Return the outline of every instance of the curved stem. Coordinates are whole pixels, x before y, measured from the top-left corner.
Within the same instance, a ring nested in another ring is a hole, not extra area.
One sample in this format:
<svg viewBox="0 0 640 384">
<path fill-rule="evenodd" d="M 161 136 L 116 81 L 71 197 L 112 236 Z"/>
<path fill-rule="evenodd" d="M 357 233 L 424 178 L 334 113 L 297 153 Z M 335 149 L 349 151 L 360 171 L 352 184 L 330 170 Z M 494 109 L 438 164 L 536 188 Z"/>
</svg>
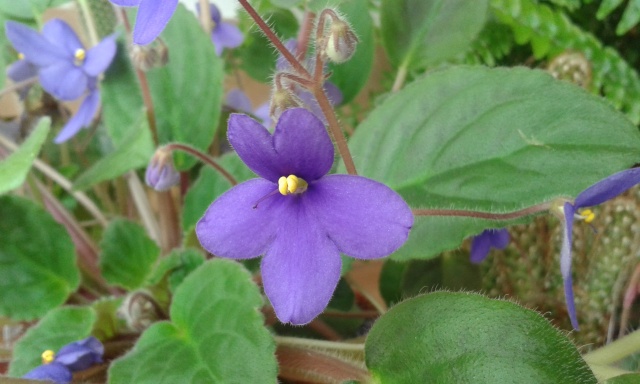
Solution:
<svg viewBox="0 0 640 384">
<path fill-rule="evenodd" d="M 394 83 L 392 87 L 391 92 L 396 92 L 400 90 L 403 86 L 406 80 L 407 75 L 408 71 L 407 65 L 404 64 L 399 67 Z"/>
<path fill-rule="evenodd" d="M 330 341 L 311 339 L 291 337 L 281 336 L 273 336 L 277 344 L 282 345 L 318 348 L 343 351 L 363 351 L 365 346 L 359 343 L 351 343 Z"/>
<path fill-rule="evenodd" d="M 238 181 L 227 171 L 211 157 L 197 149 L 188 145 L 180 143 L 170 143 L 164 146 L 164 148 L 170 151 L 179 150 L 189 154 L 215 169 L 217 171 L 230 182 L 230 184 L 234 186 L 238 184 Z"/>
<path fill-rule="evenodd" d="M 204 30 L 207 35 L 211 34 L 213 28 L 210 9 L 210 5 L 209 0 L 199 0 L 200 14 L 199 13 L 200 18 L 200 22 Z"/>
<path fill-rule="evenodd" d="M 254 21 L 270 41 L 289 63 L 294 70 L 307 77 L 311 76 L 309 72 L 304 67 L 288 49 L 283 44 L 276 35 L 250 4 L 247 0 L 239 0 L 240 3 Z"/>
<path fill-rule="evenodd" d="M 413 209 L 412 211 L 415 216 L 442 216 L 465 217 L 492 220 L 508 220 L 515 219 L 546 211 L 550 209 L 552 204 L 550 201 L 519 210 L 505 213 L 498 213 L 480 212 L 467 210 L 451 209 Z"/>
<path fill-rule="evenodd" d="M 640 330 L 637 330 L 629 334 L 606 345 L 584 355 L 583 357 L 585 361 L 591 365 L 607 365 L 613 363 L 637 352 L 640 351 Z"/>
</svg>

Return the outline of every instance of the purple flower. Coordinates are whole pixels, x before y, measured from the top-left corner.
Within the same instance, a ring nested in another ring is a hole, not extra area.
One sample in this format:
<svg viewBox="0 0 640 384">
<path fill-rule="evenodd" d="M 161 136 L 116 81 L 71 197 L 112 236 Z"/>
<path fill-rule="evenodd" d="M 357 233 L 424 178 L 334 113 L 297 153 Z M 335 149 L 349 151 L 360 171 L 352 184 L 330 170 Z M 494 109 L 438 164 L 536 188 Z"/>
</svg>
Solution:
<svg viewBox="0 0 640 384">
<path fill-rule="evenodd" d="M 74 100 L 86 95 L 76 115 L 68 121 L 56 138 L 55 143 L 64 142 L 73 136 L 82 128 L 90 124 L 100 105 L 100 96 L 97 87 L 97 77 L 108 68 L 116 52 L 115 36 L 107 37 L 94 47 L 86 51 L 74 31 L 63 20 L 53 19 L 45 24 L 41 34 L 19 23 L 8 21 L 6 25 L 6 35 L 16 49 L 24 56 L 24 61 L 36 67 L 42 87 L 56 98 L 65 101 Z"/>
<path fill-rule="evenodd" d="M 149 165 L 146 170 L 145 179 L 146 184 L 157 191 L 164 191 L 179 183 L 180 179 L 180 174 L 174 169 L 171 152 L 162 147 L 157 149 L 152 158 Z"/>
<path fill-rule="evenodd" d="M 481 233 L 473 238 L 471 246 L 470 257 L 470 261 L 473 263 L 480 263 L 485 259 L 492 248 L 500 249 L 501 250 L 506 248 L 510 240 L 509 232 L 504 228 L 502 229 L 489 229 L 485 230 Z"/>
<path fill-rule="evenodd" d="M 81 371 L 102 362 L 102 357 L 104 353 L 104 348 L 101 342 L 92 336 L 85 339 L 68 344 L 62 347 L 56 355 L 50 350 L 43 352 L 43 365 L 37 367 L 26 374 L 23 378 L 38 380 L 47 380 L 65 384 L 71 382 L 72 378 L 72 372 Z"/>
<path fill-rule="evenodd" d="M 167 25 L 177 6 L 179 0 L 109 0 L 114 4 L 120 6 L 129 7 L 138 6 L 138 12 L 136 17 L 136 21 L 133 33 L 133 43 L 140 45 L 145 45 L 150 43 L 157 38 Z"/>
<path fill-rule="evenodd" d="M 583 210 L 583 208 L 598 205 L 617 196 L 640 182 L 640 168 L 634 168 L 617 173 L 602 180 L 582 191 L 576 198 L 574 203 L 565 202 L 561 208 L 563 215 L 565 225 L 564 229 L 560 263 L 564 285 L 565 297 L 572 326 L 577 330 L 578 326 L 572 284 L 571 261 L 572 257 L 571 252 L 573 222 L 574 218 L 582 219 L 589 223 L 594 219 L 595 215 L 589 210 Z"/>
<path fill-rule="evenodd" d="M 327 175 L 333 164 L 334 148 L 322 122 L 304 108 L 292 108 L 282 114 L 272 135 L 262 125 L 245 115 L 232 113 L 228 126 L 228 139 L 240 157 L 260 178 L 250 180 L 234 187 L 214 201 L 196 226 L 196 234 L 204 248 L 218 256 L 236 259 L 254 258 L 263 255 L 261 267 L 265 293 L 273 305 L 276 315 L 283 323 L 306 324 L 321 313 L 328 303 L 340 277 L 341 263 L 340 253 L 361 259 L 381 258 L 397 250 L 406 240 L 413 222 L 412 211 L 399 195 L 383 184 L 360 176 L 344 175 Z"/>
<path fill-rule="evenodd" d="M 220 56 L 225 48 L 235 48 L 241 45 L 244 39 L 244 35 L 236 25 L 222 21 L 220 11 L 215 5 L 210 3 L 210 13 L 213 27 L 211 33 L 211 38 L 214 45 L 216 54 Z M 200 11 L 199 4 L 198 5 L 198 12 Z"/>
<path fill-rule="evenodd" d="M 27 379 L 47 381 L 52 381 L 58 384 L 66 384 L 71 383 L 72 379 L 72 373 L 69 368 L 64 365 L 59 363 L 54 362 L 47 364 L 41 365 L 35 368 L 21 378 Z"/>
<path fill-rule="evenodd" d="M 252 115 L 258 118 L 263 126 L 269 128 L 271 124 L 271 119 L 269 113 L 269 102 L 265 103 L 259 106 L 255 109 L 252 108 L 251 102 L 247 96 L 242 90 L 235 88 L 228 92 L 226 98 L 226 105 L 237 111 Z"/>
<path fill-rule="evenodd" d="M 7 75 L 14 83 L 18 83 L 38 76 L 38 67 L 28 61 L 24 59 L 19 59 L 21 60 L 16 61 L 7 67 Z M 18 92 L 21 99 L 25 98 L 31 86 L 26 86 L 21 88 Z"/>
</svg>

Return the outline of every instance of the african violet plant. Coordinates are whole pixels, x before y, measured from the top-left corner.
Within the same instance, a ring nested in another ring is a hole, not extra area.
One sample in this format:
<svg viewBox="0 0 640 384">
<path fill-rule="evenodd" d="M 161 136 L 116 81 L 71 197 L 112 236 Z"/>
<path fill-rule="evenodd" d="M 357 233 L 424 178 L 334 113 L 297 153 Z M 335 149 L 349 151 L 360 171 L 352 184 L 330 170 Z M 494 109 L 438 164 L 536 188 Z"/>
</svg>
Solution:
<svg viewBox="0 0 640 384">
<path fill-rule="evenodd" d="M 3 50 L 0 62 L 11 83 L 2 78 L 0 141 L 0 319 L 3 328 L 0 373 L 23 381 L 138 383 L 339 383 L 343 382 L 382 383 L 639 383 L 636 351 L 640 351 L 637 309 L 633 304 L 639 287 L 640 215 L 635 187 L 640 181 L 638 61 L 622 43 L 604 48 L 618 34 L 632 33 L 640 15 L 630 4 L 619 23 L 606 19 L 618 5 L 604 0 L 597 11 L 591 1 L 475 0 L 239 0 L 237 20 L 226 19 L 216 5 L 203 0 L 189 2 L 190 9 L 176 0 L 32 0 L 0 3 Z M 595 15 L 605 26 L 593 26 Z"/>
</svg>

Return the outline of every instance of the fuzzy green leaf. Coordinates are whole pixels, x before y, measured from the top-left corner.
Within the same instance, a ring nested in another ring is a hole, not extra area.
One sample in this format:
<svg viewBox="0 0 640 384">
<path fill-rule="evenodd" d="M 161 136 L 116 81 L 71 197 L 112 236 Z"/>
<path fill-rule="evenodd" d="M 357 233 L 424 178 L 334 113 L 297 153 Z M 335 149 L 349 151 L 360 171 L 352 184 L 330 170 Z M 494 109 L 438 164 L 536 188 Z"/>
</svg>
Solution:
<svg viewBox="0 0 640 384">
<path fill-rule="evenodd" d="M 51 118 L 46 117 L 40 119 L 34 130 L 26 141 L 13 153 L 7 158 L 0 162 L 0 195 L 18 187 L 23 183 L 47 136 L 50 129 Z"/>
</svg>

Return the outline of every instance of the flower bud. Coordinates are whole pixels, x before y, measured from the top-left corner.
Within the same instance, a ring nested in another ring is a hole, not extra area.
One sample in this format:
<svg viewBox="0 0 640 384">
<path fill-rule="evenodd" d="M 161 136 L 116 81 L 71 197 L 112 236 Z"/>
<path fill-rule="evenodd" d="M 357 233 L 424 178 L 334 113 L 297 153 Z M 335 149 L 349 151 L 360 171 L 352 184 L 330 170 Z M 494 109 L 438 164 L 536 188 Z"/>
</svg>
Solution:
<svg viewBox="0 0 640 384">
<path fill-rule="evenodd" d="M 273 120 L 277 121 L 280 115 L 287 109 L 301 107 L 303 104 L 301 100 L 291 91 L 284 88 L 279 88 L 274 91 L 271 100 L 271 104 L 269 113 Z"/>
<path fill-rule="evenodd" d="M 336 16 L 336 17 L 332 19 L 331 25 L 322 40 L 320 48 L 324 57 L 335 63 L 342 63 L 350 59 L 355 52 L 358 39 L 349 24 Z"/>
<path fill-rule="evenodd" d="M 124 319 L 128 328 L 134 331 L 141 332 L 150 326 L 155 322 L 160 320 L 164 317 L 161 309 L 153 297 L 148 293 L 144 291 L 136 291 L 127 295 L 124 301 L 118 310 L 117 313 L 119 317 Z"/>
<path fill-rule="evenodd" d="M 145 179 L 146 184 L 157 191 L 164 191 L 179 183 L 180 179 L 180 174 L 174 169 L 171 152 L 163 147 L 157 149 L 150 162 L 146 170 Z"/>
<path fill-rule="evenodd" d="M 166 65 L 169 59 L 169 55 L 167 46 L 161 43 L 155 43 L 143 46 L 134 44 L 131 46 L 129 51 L 132 62 L 136 68 L 144 72 L 154 68 L 162 67 Z"/>
</svg>

